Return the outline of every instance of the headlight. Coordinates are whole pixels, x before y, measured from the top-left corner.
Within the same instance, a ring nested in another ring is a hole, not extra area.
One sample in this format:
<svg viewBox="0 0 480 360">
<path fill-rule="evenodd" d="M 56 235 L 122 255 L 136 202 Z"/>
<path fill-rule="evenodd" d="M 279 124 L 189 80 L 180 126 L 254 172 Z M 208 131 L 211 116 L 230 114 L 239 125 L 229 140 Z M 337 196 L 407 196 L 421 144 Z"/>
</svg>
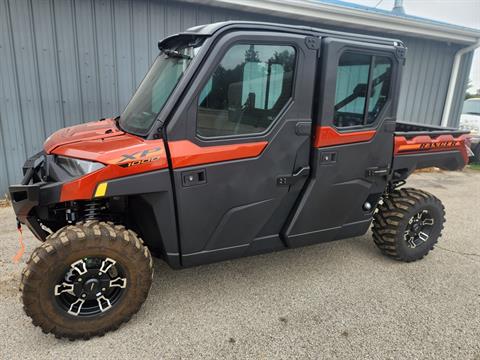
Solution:
<svg viewBox="0 0 480 360">
<path fill-rule="evenodd" d="M 104 167 L 101 163 L 78 159 L 60 156 L 57 156 L 55 161 L 57 165 L 67 172 L 70 176 L 76 177 L 84 175 L 100 169 Z"/>
</svg>

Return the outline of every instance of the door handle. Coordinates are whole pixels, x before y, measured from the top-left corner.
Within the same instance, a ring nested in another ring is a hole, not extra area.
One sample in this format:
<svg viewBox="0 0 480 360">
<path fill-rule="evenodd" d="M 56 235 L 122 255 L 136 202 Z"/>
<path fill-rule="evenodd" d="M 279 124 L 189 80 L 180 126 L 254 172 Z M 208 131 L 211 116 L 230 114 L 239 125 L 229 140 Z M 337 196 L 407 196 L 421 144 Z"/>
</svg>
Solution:
<svg viewBox="0 0 480 360">
<path fill-rule="evenodd" d="M 182 185 L 182 186 L 187 187 L 203 184 L 207 182 L 206 175 L 206 170 L 204 169 L 200 169 L 198 170 L 183 172 L 181 173 Z"/>
<path fill-rule="evenodd" d="M 368 177 L 385 176 L 389 174 L 389 167 L 381 168 L 383 167 L 371 167 L 373 168 L 368 168 L 366 171 L 366 176 Z"/>
<path fill-rule="evenodd" d="M 293 174 L 292 175 L 284 176 L 279 176 L 277 179 L 277 185 L 282 186 L 287 186 L 295 184 L 298 180 L 299 181 L 301 178 L 309 176 L 310 172 L 310 166 L 305 166 L 307 167 L 303 167 Z"/>
<path fill-rule="evenodd" d="M 312 124 L 311 122 L 301 121 L 297 123 L 295 127 L 295 134 L 298 136 L 310 136 L 312 129 L 311 131 Z"/>
</svg>

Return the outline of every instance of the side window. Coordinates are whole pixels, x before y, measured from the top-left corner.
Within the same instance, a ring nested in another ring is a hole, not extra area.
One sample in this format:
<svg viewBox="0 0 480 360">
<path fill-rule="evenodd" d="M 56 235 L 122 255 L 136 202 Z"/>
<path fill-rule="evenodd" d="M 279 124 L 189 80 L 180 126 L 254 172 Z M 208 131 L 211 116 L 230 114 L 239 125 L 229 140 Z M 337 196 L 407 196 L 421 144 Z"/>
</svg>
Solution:
<svg viewBox="0 0 480 360">
<path fill-rule="evenodd" d="M 295 63 L 295 50 L 292 46 L 244 44 L 238 44 L 229 49 L 202 90 L 198 100 L 197 125 L 197 134 L 204 137 L 211 137 L 261 133 L 268 128 L 288 101 L 292 97 L 293 74 Z"/>
<path fill-rule="evenodd" d="M 387 101 L 389 93 L 391 76 L 392 65 L 391 61 L 388 57 L 380 56 L 375 56 L 351 52 L 346 52 L 340 56 L 337 72 L 334 115 L 334 125 L 339 128 L 358 126 L 364 126 L 375 122 L 375 120 Z"/>
<path fill-rule="evenodd" d="M 389 93 L 391 79 L 392 63 L 388 57 L 374 56 L 374 67 L 372 73 L 370 99 L 368 105 L 367 123 L 370 124 L 374 122 L 387 101 Z"/>
</svg>

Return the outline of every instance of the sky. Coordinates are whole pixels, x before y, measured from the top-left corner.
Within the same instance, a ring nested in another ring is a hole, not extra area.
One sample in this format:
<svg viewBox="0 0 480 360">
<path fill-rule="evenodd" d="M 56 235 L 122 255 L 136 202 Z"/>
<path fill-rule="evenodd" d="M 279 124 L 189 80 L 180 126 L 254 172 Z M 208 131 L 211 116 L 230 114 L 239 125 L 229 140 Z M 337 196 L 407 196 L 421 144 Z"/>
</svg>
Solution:
<svg viewBox="0 0 480 360">
<path fill-rule="evenodd" d="M 406 13 L 436 20 L 444 21 L 453 24 L 460 25 L 476 29 L 480 29 L 480 0 L 404 0 L 404 6 Z M 473 86 L 469 91 L 474 93 L 476 89 L 480 89 L 480 47 L 475 52 L 470 76 Z M 375 7 L 387 10 L 393 9 L 394 0 L 344 0 L 350 2 Z"/>
</svg>

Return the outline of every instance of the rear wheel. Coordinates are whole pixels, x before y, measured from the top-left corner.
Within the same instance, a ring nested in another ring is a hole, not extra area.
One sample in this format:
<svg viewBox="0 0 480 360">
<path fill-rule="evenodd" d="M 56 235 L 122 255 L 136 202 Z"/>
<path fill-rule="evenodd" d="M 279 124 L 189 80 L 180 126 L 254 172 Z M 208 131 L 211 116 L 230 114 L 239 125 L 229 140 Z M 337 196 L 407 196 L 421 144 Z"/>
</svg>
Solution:
<svg viewBox="0 0 480 360">
<path fill-rule="evenodd" d="M 134 232 L 121 226 L 102 222 L 92 221 L 62 228 L 52 235 L 38 248 L 33 253 L 23 273 L 21 286 L 24 309 L 36 326 L 40 326 L 45 333 L 53 333 L 58 337 L 66 337 L 72 339 L 82 338 L 87 339 L 117 328 L 124 322 L 128 321 L 139 309 L 146 298 L 151 284 L 153 272 L 152 259 L 148 250 Z"/>
<path fill-rule="evenodd" d="M 403 188 L 391 192 L 379 206 L 374 218 L 372 231 L 375 243 L 384 254 L 397 260 L 409 262 L 421 259 L 433 248 L 441 234 L 445 220 L 445 214 L 444 207 L 439 199 L 431 194 L 424 191 L 410 188 Z"/>
</svg>

